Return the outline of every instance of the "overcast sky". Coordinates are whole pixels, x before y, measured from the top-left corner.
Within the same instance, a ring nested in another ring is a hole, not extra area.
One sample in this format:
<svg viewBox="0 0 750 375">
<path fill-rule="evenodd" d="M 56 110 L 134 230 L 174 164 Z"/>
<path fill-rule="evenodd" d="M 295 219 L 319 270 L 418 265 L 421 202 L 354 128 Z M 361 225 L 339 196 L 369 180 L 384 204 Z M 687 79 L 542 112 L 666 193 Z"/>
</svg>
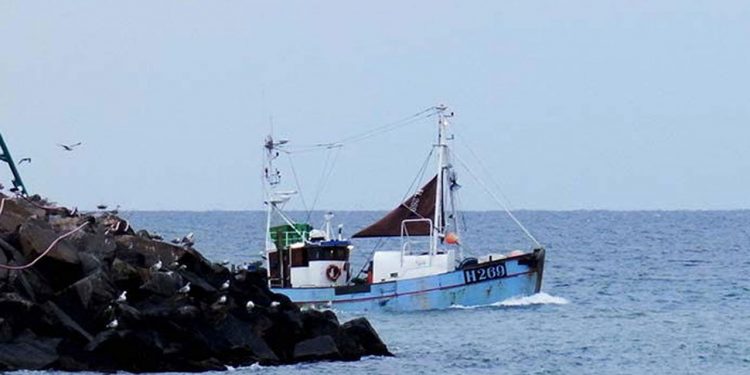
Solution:
<svg viewBox="0 0 750 375">
<path fill-rule="evenodd" d="M 405 117 L 442 102 L 456 112 L 453 129 L 458 140 L 472 148 L 488 172 L 470 162 L 483 177 L 496 180 L 515 207 L 534 209 L 750 209 L 750 2 L 742 1 L 377 1 L 275 1 L 269 2 L 199 1 L 2 1 L 0 7 L 0 128 L 16 159 L 32 157 L 20 170 L 29 189 L 62 203 L 88 209 L 101 202 L 130 209 L 262 209 L 260 177 L 262 143 L 273 122 L 274 134 L 299 145 L 337 140 Z M 430 120 L 341 148 L 326 188 L 320 193 L 316 209 L 391 209 L 404 195 L 433 143 L 436 125 Z M 293 160 L 307 206 L 315 199 L 327 153 L 297 154 Z M 462 202 L 467 209 L 499 209 L 464 172 Z M 294 184 L 287 158 L 281 158 L 285 182 Z M 72 152 L 64 152 L 56 143 L 84 142 Z M 9 186 L 9 172 L 1 168 L 0 181 Z M 474 157 L 458 148 L 468 163 Z"/>
</svg>

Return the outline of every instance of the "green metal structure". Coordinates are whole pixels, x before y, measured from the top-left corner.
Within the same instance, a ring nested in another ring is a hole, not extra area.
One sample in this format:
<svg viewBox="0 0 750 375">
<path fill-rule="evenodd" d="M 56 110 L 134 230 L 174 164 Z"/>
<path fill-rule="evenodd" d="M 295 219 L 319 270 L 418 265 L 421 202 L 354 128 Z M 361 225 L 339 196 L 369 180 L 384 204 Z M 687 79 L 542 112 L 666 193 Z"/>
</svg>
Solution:
<svg viewBox="0 0 750 375">
<path fill-rule="evenodd" d="M 13 160 L 9 150 L 1 134 L 0 135 L 0 146 L 2 153 L 0 153 L 0 161 L 4 162 L 8 164 L 10 169 L 13 176 L 12 183 L 17 190 L 23 195 L 28 195 L 28 192 L 24 184 Z"/>
<path fill-rule="evenodd" d="M 292 226 L 287 224 L 275 226 L 270 228 L 270 232 L 271 240 L 276 244 L 276 248 L 280 250 L 285 249 L 291 244 L 304 241 L 304 240 L 312 229 L 312 225 L 301 223 L 297 223 Z"/>
</svg>

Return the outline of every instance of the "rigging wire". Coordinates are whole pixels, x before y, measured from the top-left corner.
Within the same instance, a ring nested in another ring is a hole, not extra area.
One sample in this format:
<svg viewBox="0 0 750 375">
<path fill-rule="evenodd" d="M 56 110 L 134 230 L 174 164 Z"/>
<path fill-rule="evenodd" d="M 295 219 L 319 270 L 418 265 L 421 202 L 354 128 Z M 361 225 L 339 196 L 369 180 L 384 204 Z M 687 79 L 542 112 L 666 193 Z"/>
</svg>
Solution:
<svg viewBox="0 0 750 375">
<path fill-rule="evenodd" d="M 406 208 L 413 213 L 421 218 L 425 218 L 415 210 L 403 203 L 410 196 L 417 182 L 422 180 L 427 169 L 430 160 L 434 152 L 434 148 L 435 147 L 431 148 L 420 169 L 410 185 L 401 201 L 400 205 Z M 368 256 L 367 260 L 363 266 L 357 274 L 355 278 L 359 276 L 364 270 L 368 266 L 369 262 L 373 259 L 374 253 L 381 247 L 385 239 L 380 236 L 378 241 Z M 435 229 L 434 225 L 432 229 Z"/>
<path fill-rule="evenodd" d="M 534 242 L 537 246 L 542 247 L 541 243 L 538 241 L 536 239 L 529 231 L 515 216 L 510 209 L 508 205 L 496 196 L 492 190 L 486 185 L 484 181 L 480 179 L 458 155 L 454 153 L 455 158 L 467 171 L 484 189 L 487 194 L 497 202 L 505 211 L 509 216 L 519 227 L 526 235 L 530 239 Z"/>
<path fill-rule="evenodd" d="M 301 202 L 305 211 L 309 211 L 302 191 L 301 185 L 299 181 L 295 166 L 294 167 L 293 159 L 290 154 L 287 153 L 288 158 L 291 170 L 294 178 L 295 184 L 301 200 Z"/>
<path fill-rule="evenodd" d="M 373 258 L 374 254 L 377 250 L 381 248 L 385 240 L 383 237 L 378 237 L 378 241 L 375 245 L 358 273 L 356 274 L 355 279 L 359 277 L 362 273 L 369 265 Z"/>
<path fill-rule="evenodd" d="M 432 106 L 414 114 L 396 121 L 374 128 L 365 131 L 361 133 L 352 135 L 333 142 L 304 145 L 300 145 L 298 149 L 288 149 L 284 152 L 295 153 L 302 153 L 326 149 L 340 148 L 347 144 L 358 142 L 386 133 L 407 125 L 432 117 L 437 113 L 437 106 Z"/>
<path fill-rule="evenodd" d="M 427 168 L 427 166 L 434 152 L 434 147 L 430 149 L 430 150 L 419 171 L 413 180 L 410 186 L 401 200 L 403 203 L 410 195 L 418 181 L 421 181 L 423 178 Z"/>
<path fill-rule="evenodd" d="M 318 184 L 313 202 L 308 211 L 306 217 L 305 222 L 308 222 L 322 191 L 324 190 L 330 179 L 333 173 L 336 162 L 340 153 L 341 148 L 337 148 L 332 151 L 333 155 L 333 159 L 331 160 L 331 152 L 328 153 L 324 166 L 321 177 Z M 328 163 L 329 160 L 332 162 Z"/>
</svg>

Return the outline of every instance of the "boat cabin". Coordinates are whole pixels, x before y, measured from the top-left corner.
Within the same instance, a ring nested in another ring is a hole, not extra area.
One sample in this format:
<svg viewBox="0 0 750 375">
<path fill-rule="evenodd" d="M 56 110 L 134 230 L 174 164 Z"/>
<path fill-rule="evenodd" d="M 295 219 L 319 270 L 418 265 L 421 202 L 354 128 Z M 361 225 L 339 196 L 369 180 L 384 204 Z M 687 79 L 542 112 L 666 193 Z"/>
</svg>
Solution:
<svg viewBox="0 0 750 375">
<path fill-rule="evenodd" d="M 286 224 L 270 228 L 270 236 L 276 250 L 268 252 L 269 280 L 271 287 L 291 288 L 343 286 L 347 284 L 351 277 L 349 258 L 352 247 L 350 241 L 329 239 L 325 232 L 313 229 L 309 224 Z"/>
</svg>

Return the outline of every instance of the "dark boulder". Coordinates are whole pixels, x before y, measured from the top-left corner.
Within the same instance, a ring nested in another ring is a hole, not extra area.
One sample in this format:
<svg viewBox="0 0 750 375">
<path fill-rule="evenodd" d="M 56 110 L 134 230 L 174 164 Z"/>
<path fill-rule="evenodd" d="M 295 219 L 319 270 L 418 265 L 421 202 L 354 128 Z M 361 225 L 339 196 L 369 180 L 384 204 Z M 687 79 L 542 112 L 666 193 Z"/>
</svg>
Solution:
<svg viewBox="0 0 750 375">
<path fill-rule="evenodd" d="M 74 320 L 63 310 L 52 301 L 48 301 L 40 307 L 44 313 L 42 322 L 47 326 L 47 333 L 56 334 L 62 337 L 75 337 L 78 341 L 87 342 L 93 339 L 92 335 Z"/>
<path fill-rule="evenodd" d="M 393 356 L 382 341 L 377 333 L 366 318 L 357 318 L 343 324 L 342 327 L 343 331 L 348 335 L 354 338 L 364 348 L 366 355 L 389 356 Z"/>
<path fill-rule="evenodd" d="M 36 264 L 35 269 L 45 274 L 53 290 L 60 290 L 84 276 L 81 266 L 80 258 L 76 249 L 63 239 L 57 242 L 52 250 Z M 60 234 L 56 233 L 47 222 L 37 219 L 30 219 L 18 229 L 18 235 L 22 253 L 26 259 L 31 260 L 46 252 L 49 247 L 57 240 Z"/>
<path fill-rule="evenodd" d="M 325 335 L 323 336 L 319 336 L 306 340 L 300 342 L 295 345 L 293 359 L 298 362 L 304 361 L 321 360 L 337 360 L 342 358 L 334 340 L 331 336 Z"/>
<path fill-rule="evenodd" d="M 38 337 L 32 333 L 27 331 L 11 342 L 0 344 L 0 370 L 17 370 L 21 369 L 38 370 L 47 368 L 60 358 L 57 353 L 57 348 L 62 339 Z"/>
<path fill-rule="evenodd" d="M 354 360 L 366 355 L 390 355 L 385 346 L 366 320 L 356 320 L 341 325 L 332 311 L 301 311 L 287 296 L 269 291 L 265 269 L 229 269 L 206 259 L 195 249 L 153 240 L 153 236 L 143 232 L 137 234 L 127 221 L 106 212 L 83 216 L 39 199 L 37 204 L 50 207 L 44 211 L 18 198 L 6 200 L 8 210 L 0 215 L 0 263 L 20 265 L 25 264 L 44 253 L 57 238 L 85 222 L 89 224 L 58 243 L 34 265 L 19 271 L 0 271 L 0 370 L 43 369 L 76 371 L 183 372 L 225 370 L 227 366 L 245 366 L 255 363 L 273 365 L 320 360 Z"/>
</svg>

